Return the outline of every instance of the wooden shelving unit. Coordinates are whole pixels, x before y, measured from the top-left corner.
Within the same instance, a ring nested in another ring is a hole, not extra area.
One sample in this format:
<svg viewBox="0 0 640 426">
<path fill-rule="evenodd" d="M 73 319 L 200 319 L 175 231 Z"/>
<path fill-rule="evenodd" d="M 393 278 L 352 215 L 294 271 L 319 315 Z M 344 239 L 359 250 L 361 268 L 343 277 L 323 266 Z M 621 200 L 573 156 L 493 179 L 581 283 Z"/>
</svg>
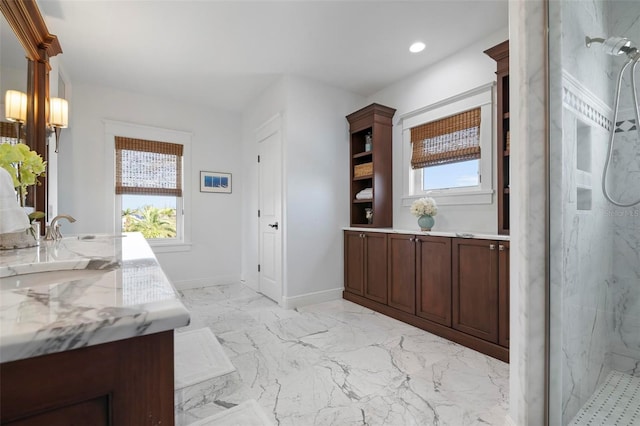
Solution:
<svg viewBox="0 0 640 426">
<path fill-rule="evenodd" d="M 351 114 L 346 117 L 350 125 L 350 226 L 367 227 L 393 227 L 392 208 L 392 118 L 396 110 L 379 104 L 374 103 Z M 356 194 L 367 188 L 372 188 L 373 196 L 369 199 L 356 199 Z M 361 175 L 356 173 L 356 168 L 360 169 L 364 167 L 370 167 L 372 172 Z M 372 222 L 367 221 L 366 213 L 367 209 L 371 209 L 373 213 Z M 371 149 L 367 150 L 367 143 L 368 135 L 370 135 Z"/>
<path fill-rule="evenodd" d="M 510 142 L 509 123 L 510 119 L 509 104 L 509 41 L 507 40 L 483 52 L 496 61 L 497 65 L 496 73 L 497 77 L 497 116 L 499 117 L 497 125 L 498 179 L 498 230 L 499 234 L 509 234 L 510 190 Z"/>
</svg>

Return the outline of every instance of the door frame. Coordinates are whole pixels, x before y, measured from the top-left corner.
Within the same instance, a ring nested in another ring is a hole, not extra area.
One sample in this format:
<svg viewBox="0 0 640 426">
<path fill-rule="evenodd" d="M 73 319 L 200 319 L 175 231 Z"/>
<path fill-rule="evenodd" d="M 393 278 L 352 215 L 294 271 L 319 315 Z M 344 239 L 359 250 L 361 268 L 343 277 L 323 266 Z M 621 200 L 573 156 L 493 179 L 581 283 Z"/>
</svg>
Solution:
<svg viewBox="0 0 640 426">
<path fill-rule="evenodd" d="M 284 139 L 282 129 L 282 124 L 285 116 L 281 113 L 277 113 L 255 129 L 254 138 L 256 153 L 256 158 L 260 150 L 260 142 L 279 132 L 280 134 L 280 145 L 278 151 L 280 157 L 281 179 L 280 185 L 281 195 L 280 199 L 281 221 L 280 267 L 281 269 L 280 274 L 281 278 L 280 295 L 276 302 L 282 307 L 284 297 L 286 293 L 286 259 L 285 255 L 286 251 L 287 231 L 285 192 L 286 186 L 284 178 L 285 174 Z M 257 230 L 257 243 L 258 265 L 261 261 L 261 243 L 260 218 L 256 216 Z M 256 162 L 257 169 L 256 178 L 256 198 L 258 207 L 260 208 L 260 174 L 259 169 L 260 165 Z M 258 272 L 257 290 L 260 290 L 261 272 Z"/>
</svg>

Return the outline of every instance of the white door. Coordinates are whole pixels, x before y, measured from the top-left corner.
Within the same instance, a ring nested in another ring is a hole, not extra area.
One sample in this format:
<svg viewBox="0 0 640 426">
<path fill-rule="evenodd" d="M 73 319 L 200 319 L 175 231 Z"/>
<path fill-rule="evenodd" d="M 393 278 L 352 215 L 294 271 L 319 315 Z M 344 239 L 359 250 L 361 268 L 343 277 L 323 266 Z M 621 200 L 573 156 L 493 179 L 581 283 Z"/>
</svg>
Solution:
<svg viewBox="0 0 640 426">
<path fill-rule="evenodd" d="M 259 194 L 259 291 L 266 296 L 279 303 L 281 302 L 282 290 L 282 199 L 281 142 L 280 119 L 276 117 L 261 128 L 257 133 L 258 146 Z"/>
</svg>

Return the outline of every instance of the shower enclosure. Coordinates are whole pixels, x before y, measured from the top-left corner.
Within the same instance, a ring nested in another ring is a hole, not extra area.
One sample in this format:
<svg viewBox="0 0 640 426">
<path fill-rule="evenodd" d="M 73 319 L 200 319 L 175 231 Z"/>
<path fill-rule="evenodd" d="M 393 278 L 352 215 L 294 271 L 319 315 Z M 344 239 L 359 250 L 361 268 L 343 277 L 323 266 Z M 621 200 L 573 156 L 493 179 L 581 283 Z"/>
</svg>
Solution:
<svg viewBox="0 0 640 426">
<path fill-rule="evenodd" d="M 549 425 L 577 425 L 640 424 L 640 202 L 640 135 L 637 104 L 638 90 L 632 79 L 633 71 L 640 75 L 639 54 L 634 48 L 640 49 L 640 2 L 607 0 L 577 1 L 549 1 L 549 226 L 550 230 L 549 271 Z"/>
</svg>

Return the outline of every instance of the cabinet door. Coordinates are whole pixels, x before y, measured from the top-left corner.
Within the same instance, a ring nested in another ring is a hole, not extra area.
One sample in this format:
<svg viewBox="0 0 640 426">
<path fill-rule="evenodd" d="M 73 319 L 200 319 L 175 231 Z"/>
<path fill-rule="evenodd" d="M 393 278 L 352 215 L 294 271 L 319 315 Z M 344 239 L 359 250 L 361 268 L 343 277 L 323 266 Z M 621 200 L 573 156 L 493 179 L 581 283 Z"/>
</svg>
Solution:
<svg viewBox="0 0 640 426">
<path fill-rule="evenodd" d="M 451 327 L 451 238 L 420 236 L 417 240 L 416 265 L 416 294 L 417 298 L 416 315 L 421 317 Z"/>
<path fill-rule="evenodd" d="M 364 292 L 364 234 L 360 232 L 349 231 L 345 231 L 344 236 L 344 253 L 345 259 L 344 263 L 345 277 L 345 290 L 362 296 Z"/>
<path fill-rule="evenodd" d="M 453 246 L 453 328 L 458 330 L 494 343 L 498 343 L 498 254 L 496 241 L 464 239 L 453 239 Z"/>
<path fill-rule="evenodd" d="M 509 242 L 501 241 L 498 245 L 499 250 L 498 255 L 499 260 L 498 263 L 499 270 L 498 274 L 499 292 L 499 339 L 498 343 L 502 346 L 509 347 L 509 331 L 510 333 L 509 322 L 510 274 L 510 268 L 509 264 L 510 260 L 509 246 Z"/>
<path fill-rule="evenodd" d="M 388 234 L 388 251 L 389 255 L 388 268 L 388 284 L 389 288 L 388 293 L 388 305 L 397 309 L 413 314 L 415 314 L 415 272 L 416 240 L 414 236 L 410 235 L 402 235 Z"/>
<path fill-rule="evenodd" d="M 369 233 L 364 233 L 365 261 L 364 296 L 375 301 L 386 304 L 387 302 L 387 235 L 384 233 Z"/>
</svg>

